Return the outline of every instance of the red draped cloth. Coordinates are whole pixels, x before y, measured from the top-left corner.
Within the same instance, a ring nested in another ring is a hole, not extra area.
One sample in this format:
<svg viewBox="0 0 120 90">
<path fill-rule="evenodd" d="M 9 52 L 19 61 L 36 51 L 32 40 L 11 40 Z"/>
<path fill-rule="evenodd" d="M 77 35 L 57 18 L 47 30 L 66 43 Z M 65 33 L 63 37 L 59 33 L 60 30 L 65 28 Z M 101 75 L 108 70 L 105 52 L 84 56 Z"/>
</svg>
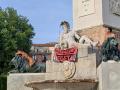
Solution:
<svg viewBox="0 0 120 90">
<path fill-rule="evenodd" d="M 76 57 L 78 50 L 77 48 L 70 48 L 62 50 L 58 48 L 55 48 L 55 59 L 60 62 L 66 61 L 75 62 L 76 61 Z"/>
</svg>

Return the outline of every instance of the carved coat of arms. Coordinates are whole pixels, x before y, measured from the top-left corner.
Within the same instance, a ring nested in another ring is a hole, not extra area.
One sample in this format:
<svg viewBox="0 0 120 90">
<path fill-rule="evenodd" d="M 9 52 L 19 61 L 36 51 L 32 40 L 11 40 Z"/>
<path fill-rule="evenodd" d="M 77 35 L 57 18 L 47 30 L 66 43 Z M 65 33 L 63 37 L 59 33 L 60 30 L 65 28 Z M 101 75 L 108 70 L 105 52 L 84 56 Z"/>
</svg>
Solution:
<svg viewBox="0 0 120 90">
<path fill-rule="evenodd" d="M 110 4 L 110 9 L 112 13 L 120 16 L 120 0 L 109 0 Z"/>
</svg>

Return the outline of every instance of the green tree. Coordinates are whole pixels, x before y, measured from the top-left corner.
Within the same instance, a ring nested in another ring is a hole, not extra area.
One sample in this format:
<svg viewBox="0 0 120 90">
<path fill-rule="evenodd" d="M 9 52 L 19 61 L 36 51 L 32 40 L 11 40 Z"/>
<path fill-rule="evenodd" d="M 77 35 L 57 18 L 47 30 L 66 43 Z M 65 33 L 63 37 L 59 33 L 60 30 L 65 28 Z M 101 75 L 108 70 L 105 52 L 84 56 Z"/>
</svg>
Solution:
<svg viewBox="0 0 120 90">
<path fill-rule="evenodd" d="M 19 15 L 15 9 L 11 8 L 7 7 L 9 8 L 4 9 L 0 8 L 0 74 L 5 73 L 7 73 L 9 71 L 10 67 L 8 65 L 10 61 L 15 54 L 16 50 L 21 49 L 19 50 L 24 50 L 25 52 L 29 52 L 30 50 L 31 45 L 32 43 L 31 39 L 33 38 L 34 34 L 32 25 L 30 24 L 28 19 L 26 17 Z"/>
</svg>

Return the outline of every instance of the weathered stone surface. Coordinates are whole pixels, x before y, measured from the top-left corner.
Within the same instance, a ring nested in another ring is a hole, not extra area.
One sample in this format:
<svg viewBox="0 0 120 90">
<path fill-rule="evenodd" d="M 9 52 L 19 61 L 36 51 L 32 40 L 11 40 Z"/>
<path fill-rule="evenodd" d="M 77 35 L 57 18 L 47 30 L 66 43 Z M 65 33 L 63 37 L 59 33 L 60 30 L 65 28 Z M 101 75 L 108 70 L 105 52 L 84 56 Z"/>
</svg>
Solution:
<svg viewBox="0 0 120 90">
<path fill-rule="evenodd" d="M 77 63 L 76 61 L 76 72 L 73 78 L 76 79 L 89 79 L 96 80 L 96 55 L 94 52 L 93 54 L 89 54 L 88 57 L 80 58 L 79 58 Z"/>
<path fill-rule="evenodd" d="M 65 80 L 65 78 L 63 72 L 61 71 L 62 72 L 58 72 L 46 73 L 45 78 L 45 80 Z"/>
<path fill-rule="evenodd" d="M 105 39 L 105 29 L 107 29 L 103 26 L 93 26 L 95 27 L 87 28 L 77 31 L 81 34 L 79 35 L 85 35 L 92 39 L 94 41 L 99 41 L 101 45 Z"/>
<path fill-rule="evenodd" d="M 77 69 L 73 70 L 72 71 L 72 67 L 70 72 L 69 70 L 64 73 L 62 72 L 64 72 L 64 68 L 71 68 L 63 65 L 65 64 L 61 63 L 52 61 L 47 61 L 46 68 L 47 73 L 46 76 L 46 80 L 64 80 L 65 78 L 65 74 L 74 73 L 73 77 L 70 79 L 89 79 L 96 80 L 96 53 L 92 53 L 92 51 L 89 55 L 88 52 L 88 46 L 86 45 L 81 45 L 80 47 L 79 45 L 78 52 L 78 59 L 76 63 L 75 61 L 75 68 Z"/>
<path fill-rule="evenodd" d="M 112 13 L 120 16 L 120 9 L 119 4 L 120 6 L 120 1 L 118 0 L 109 0 L 110 2 L 110 9 Z"/>
<path fill-rule="evenodd" d="M 56 62 L 52 60 L 50 60 L 46 62 L 46 71 L 47 73 L 52 72 L 61 72 L 62 70 L 62 68 L 61 68 L 63 65 L 63 63 Z M 88 45 L 84 44 L 83 46 L 83 44 L 79 44 L 78 49 L 78 58 L 81 58 L 89 56 L 88 55 Z"/>
<path fill-rule="evenodd" d="M 76 30 L 81 30 L 86 28 L 90 28 L 95 26 L 106 25 L 117 28 L 119 29 L 120 27 L 120 9 L 119 4 L 120 6 L 120 1 L 118 0 L 96 0 L 98 1 L 90 0 L 73 0 L 73 29 Z M 93 4 L 95 5 L 92 5 Z M 82 14 L 84 15 L 81 15 Z"/>
<path fill-rule="evenodd" d="M 85 35 L 92 39 L 94 41 L 99 41 L 99 42 L 102 46 L 102 42 L 103 43 L 105 39 L 105 35 L 107 28 L 106 27 L 101 25 L 102 26 L 95 26 L 93 27 L 80 30 L 78 30 L 78 33 L 81 35 Z M 114 33 L 115 33 L 116 40 L 117 39 L 120 43 L 120 33 L 119 29 L 112 28 Z"/>
<path fill-rule="evenodd" d="M 7 78 L 7 90 L 34 90 L 31 88 L 27 88 L 29 87 L 24 86 L 26 82 L 27 83 L 37 81 L 41 81 L 45 80 L 45 74 L 43 73 L 28 73 L 24 74 L 18 73 L 20 74 L 10 74 Z"/>
<path fill-rule="evenodd" d="M 48 73 L 49 72 L 53 72 L 53 61 L 52 60 L 48 60 L 47 62 L 46 60 L 46 72 Z"/>
<path fill-rule="evenodd" d="M 72 80 L 67 81 L 65 80 L 61 81 L 63 80 L 59 81 L 49 80 L 48 81 L 40 82 L 33 82 L 26 84 L 26 86 L 35 88 L 35 90 L 97 90 L 97 89 L 96 85 L 99 83 L 95 82 L 88 82 L 90 81 L 87 82 L 83 82 L 85 81 L 81 82 L 78 80 L 77 81 L 75 80 L 70 81 Z"/>
<path fill-rule="evenodd" d="M 28 88 L 24 86 L 25 83 L 34 82 L 40 82 L 46 80 L 65 80 L 65 76 L 63 75 L 65 75 L 63 71 L 64 67 L 64 63 L 62 63 L 51 61 L 50 60 L 46 62 L 46 72 L 45 74 L 39 73 L 23 74 L 10 74 L 8 77 L 8 90 L 16 90 L 16 87 L 19 90 L 33 90 L 30 88 Z M 96 78 L 96 53 L 88 53 L 88 46 L 80 46 L 78 50 L 79 50 L 79 55 L 78 60 L 79 61 L 75 62 L 75 66 L 76 68 L 77 69 L 73 70 L 73 73 L 75 70 L 75 73 L 73 77 L 71 79 L 89 80 L 94 80 L 94 81 L 98 80 Z M 70 86 L 72 87 L 66 87 L 70 89 L 68 90 L 74 90 L 72 89 L 77 90 L 90 90 L 87 88 L 92 88 L 90 85 L 90 87 L 88 86 L 92 83 L 86 83 L 86 84 L 81 83 L 79 84 L 78 85 L 80 87 L 73 87 L 77 85 L 75 85 Z M 44 90 L 59 90 L 57 89 L 63 90 L 67 90 L 64 88 L 49 88 Z M 39 87 L 38 89 L 36 89 L 34 90 L 39 90 L 39 88 L 41 87 L 37 86 L 35 87 Z M 66 73 L 69 74 L 69 72 Z M 88 85 L 87 87 L 85 86 Z"/>
<path fill-rule="evenodd" d="M 98 1 L 90 0 L 73 0 L 73 26 L 74 30 L 80 30 L 84 28 L 92 27 L 93 26 L 97 26 L 103 24 L 102 19 L 102 1 L 104 0 L 96 0 Z"/>
<path fill-rule="evenodd" d="M 78 58 L 87 57 L 88 55 L 88 45 L 84 44 L 79 44 L 78 49 Z"/>
<path fill-rule="evenodd" d="M 46 72 L 48 73 L 52 72 L 50 73 L 55 72 L 59 72 L 63 69 L 59 67 L 62 67 L 62 63 L 51 61 L 47 61 L 46 64 Z"/>
<path fill-rule="evenodd" d="M 120 63 L 114 62 L 115 63 L 103 62 L 102 63 L 98 68 L 98 72 L 99 82 L 99 90 L 120 90 L 120 69 L 119 71 L 120 67 Z"/>
</svg>

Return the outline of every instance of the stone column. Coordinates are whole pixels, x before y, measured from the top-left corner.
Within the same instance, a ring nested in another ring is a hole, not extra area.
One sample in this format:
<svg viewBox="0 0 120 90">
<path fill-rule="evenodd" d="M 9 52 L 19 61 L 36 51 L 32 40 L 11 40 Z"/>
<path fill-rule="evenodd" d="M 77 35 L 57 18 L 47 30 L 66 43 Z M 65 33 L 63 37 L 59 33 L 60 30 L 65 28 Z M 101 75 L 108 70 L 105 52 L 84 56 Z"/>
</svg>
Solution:
<svg viewBox="0 0 120 90">
<path fill-rule="evenodd" d="M 120 7 L 120 1 L 118 0 L 73 0 L 73 30 L 77 31 L 82 35 L 86 35 L 94 41 L 100 41 L 100 43 L 101 45 L 104 40 L 105 32 L 105 26 L 107 27 L 111 27 L 114 31 L 116 35 L 117 38 L 120 39 L 120 10 L 119 5 Z"/>
</svg>

